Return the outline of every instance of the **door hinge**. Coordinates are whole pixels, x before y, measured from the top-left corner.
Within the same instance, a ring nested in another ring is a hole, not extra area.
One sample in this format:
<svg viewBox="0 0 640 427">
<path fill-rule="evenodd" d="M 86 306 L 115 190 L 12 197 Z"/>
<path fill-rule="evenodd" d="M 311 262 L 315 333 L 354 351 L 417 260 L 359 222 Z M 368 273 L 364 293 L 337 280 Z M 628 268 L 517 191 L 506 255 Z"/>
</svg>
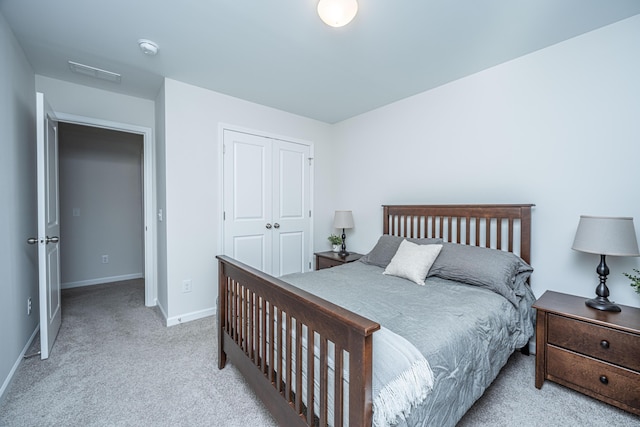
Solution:
<svg viewBox="0 0 640 427">
<path fill-rule="evenodd" d="M 311 210 L 309 210 L 309 218 L 311 218 Z"/>
<path fill-rule="evenodd" d="M 223 147 L 222 145 L 223 151 L 223 155 L 226 154 L 226 144 L 223 143 Z"/>
<path fill-rule="evenodd" d="M 226 220 L 226 213 L 227 212 L 223 211 L 223 221 Z"/>
<path fill-rule="evenodd" d="M 310 261 L 309 263 L 309 268 L 308 266 L 309 270 L 311 270 L 312 266 Z"/>
<path fill-rule="evenodd" d="M 309 166 L 313 165 L 312 164 L 312 160 L 314 159 L 310 157 L 308 158 Z"/>
</svg>

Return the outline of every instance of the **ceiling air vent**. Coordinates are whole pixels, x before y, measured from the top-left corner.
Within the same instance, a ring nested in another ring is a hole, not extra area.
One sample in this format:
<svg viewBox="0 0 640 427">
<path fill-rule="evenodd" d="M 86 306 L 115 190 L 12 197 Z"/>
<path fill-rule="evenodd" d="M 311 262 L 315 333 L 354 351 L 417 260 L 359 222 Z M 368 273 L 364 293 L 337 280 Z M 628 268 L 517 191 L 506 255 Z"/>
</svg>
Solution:
<svg viewBox="0 0 640 427">
<path fill-rule="evenodd" d="M 96 78 L 105 80 L 116 83 L 121 83 L 121 75 L 117 73 L 78 63 L 72 61 L 68 61 L 69 66 L 71 70 L 76 73 Z"/>
</svg>

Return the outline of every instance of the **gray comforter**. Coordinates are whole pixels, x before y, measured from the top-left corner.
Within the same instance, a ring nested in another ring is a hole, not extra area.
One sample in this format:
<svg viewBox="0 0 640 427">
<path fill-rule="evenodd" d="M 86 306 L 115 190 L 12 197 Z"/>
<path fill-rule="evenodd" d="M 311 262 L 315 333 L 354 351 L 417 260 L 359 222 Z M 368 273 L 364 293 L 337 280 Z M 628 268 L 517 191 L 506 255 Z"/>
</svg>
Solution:
<svg viewBox="0 0 640 427">
<path fill-rule="evenodd" d="M 354 261 L 341 266 L 305 274 L 294 274 L 281 277 L 287 282 L 375 321 L 408 340 L 424 355 L 431 367 L 435 378 L 433 390 L 424 402 L 413 409 L 408 417 L 398 422 L 399 426 L 454 426 L 493 381 L 514 350 L 524 346 L 533 334 L 534 317 L 531 305 L 535 299 L 528 286 L 521 284 L 516 291 L 520 300 L 517 308 L 505 298 L 487 289 L 433 277 L 427 279 L 425 286 L 420 286 L 408 280 L 382 274 L 383 268 Z"/>
</svg>

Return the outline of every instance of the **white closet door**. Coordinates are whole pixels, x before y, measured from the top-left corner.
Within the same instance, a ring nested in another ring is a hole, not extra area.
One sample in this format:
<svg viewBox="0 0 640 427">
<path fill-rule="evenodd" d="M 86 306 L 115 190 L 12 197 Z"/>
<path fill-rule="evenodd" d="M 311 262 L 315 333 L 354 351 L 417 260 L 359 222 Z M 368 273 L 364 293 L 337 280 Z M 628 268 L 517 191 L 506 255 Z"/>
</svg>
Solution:
<svg viewBox="0 0 640 427">
<path fill-rule="evenodd" d="M 224 228 L 224 253 L 242 262 L 267 273 L 271 273 L 271 250 L 273 237 L 271 220 L 272 208 L 272 167 L 271 142 L 265 138 L 247 134 L 224 130 L 224 209 L 225 213 Z"/>
<path fill-rule="evenodd" d="M 273 146 L 273 219 L 274 223 L 273 258 L 273 274 L 278 276 L 291 273 L 308 271 L 310 224 L 309 163 L 310 151 L 309 146 L 274 139 Z"/>
<path fill-rule="evenodd" d="M 224 253 L 238 260 L 274 276 L 309 270 L 310 248 L 310 146 L 233 131 L 224 130 L 224 209 L 225 213 L 224 228 Z"/>
</svg>

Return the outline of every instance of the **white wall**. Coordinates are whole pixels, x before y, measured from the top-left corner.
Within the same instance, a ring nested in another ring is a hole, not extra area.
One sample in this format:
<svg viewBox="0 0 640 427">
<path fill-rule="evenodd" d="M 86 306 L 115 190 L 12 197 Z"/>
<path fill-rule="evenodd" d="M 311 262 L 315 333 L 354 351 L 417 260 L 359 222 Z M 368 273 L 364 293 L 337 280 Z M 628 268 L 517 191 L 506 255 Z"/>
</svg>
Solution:
<svg viewBox="0 0 640 427">
<path fill-rule="evenodd" d="M 61 276 L 62 288 L 76 287 L 144 277 L 143 185 L 142 180 L 143 135 L 65 123 L 59 123 L 59 180 L 61 235 L 65 237 L 60 241 L 61 259 Z M 105 254 L 108 258 L 108 263 L 102 261 Z"/>
<path fill-rule="evenodd" d="M 330 172 L 330 156 L 332 151 L 331 126 L 326 124 L 172 80 L 165 79 L 163 98 L 165 107 L 164 130 L 158 129 L 157 134 L 164 134 L 164 148 L 165 176 L 158 179 L 166 181 L 166 195 L 158 195 L 158 208 L 164 210 L 166 223 L 158 229 L 166 228 L 166 277 L 168 306 L 163 308 L 170 324 L 214 313 L 217 294 L 217 254 L 221 253 L 220 237 L 221 227 L 221 155 L 219 127 L 221 123 L 315 143 L 315 217 L 326 218 L 333 207 L 333 179 Z M 192 281 L 192 293 L 181 293 L 181 284 L 186 278 Z M 160 163 L 160 144 L 158 144 L 158 166 Z M 321 240 L 322 248 L 327 246 Z"/>
<path fill-rule="evenodd" d="M 154 101 L 137 97 L 129 96 L 88 87 L 42 76 L 36 74 L 36 91 L 44 93 L 54 112 L 99 119 L 107 121 L 151 128 L 155 127 L 155 108 Z"/>
<path fill-rule="evenodd" d="M 533 290 L 538 296 L 548 289 L 591 297 L 599 280 L 595 272 L 599 257 L 570 250 L 580 214 L 634 216 L 636 229 L 640 229 L 640 200 L 637 186 L 640 178 L 640 15 L 446 85 L 348 120 L 336 126 L 337 149 L 334 155 L 340 171 L 340 191 L 336 203 L 353 210 L 356 227 L 347 238 L 349 249 L 365 252 L 372 247 L 381 229 L 381 205 L 397 203 L 534 203 L 532 244 Z M 639 258 L 607 257 L 611 272 L 608 282 L 614 300 L 622 304 L 640 306 L 640 296 L 635 293 L 622 273 L 640 265 Z"/>
<path fill-rule="evenodd" d="M 33 336 L 39 323 L 38 310 L 37 245 L 26 245 L 26 238 L 37 236 L 36 185 L 35 152 L 36 146 L 35 121 L 35 81 L 33 71 L 1 13 L 0 16 L 0 102 L 0 201 L 0 290 L 0 400 L 3 395 L 29 341 Z M 27 316 L 27 298 L 32 298 L 32 314 Z"/>
</svg>

